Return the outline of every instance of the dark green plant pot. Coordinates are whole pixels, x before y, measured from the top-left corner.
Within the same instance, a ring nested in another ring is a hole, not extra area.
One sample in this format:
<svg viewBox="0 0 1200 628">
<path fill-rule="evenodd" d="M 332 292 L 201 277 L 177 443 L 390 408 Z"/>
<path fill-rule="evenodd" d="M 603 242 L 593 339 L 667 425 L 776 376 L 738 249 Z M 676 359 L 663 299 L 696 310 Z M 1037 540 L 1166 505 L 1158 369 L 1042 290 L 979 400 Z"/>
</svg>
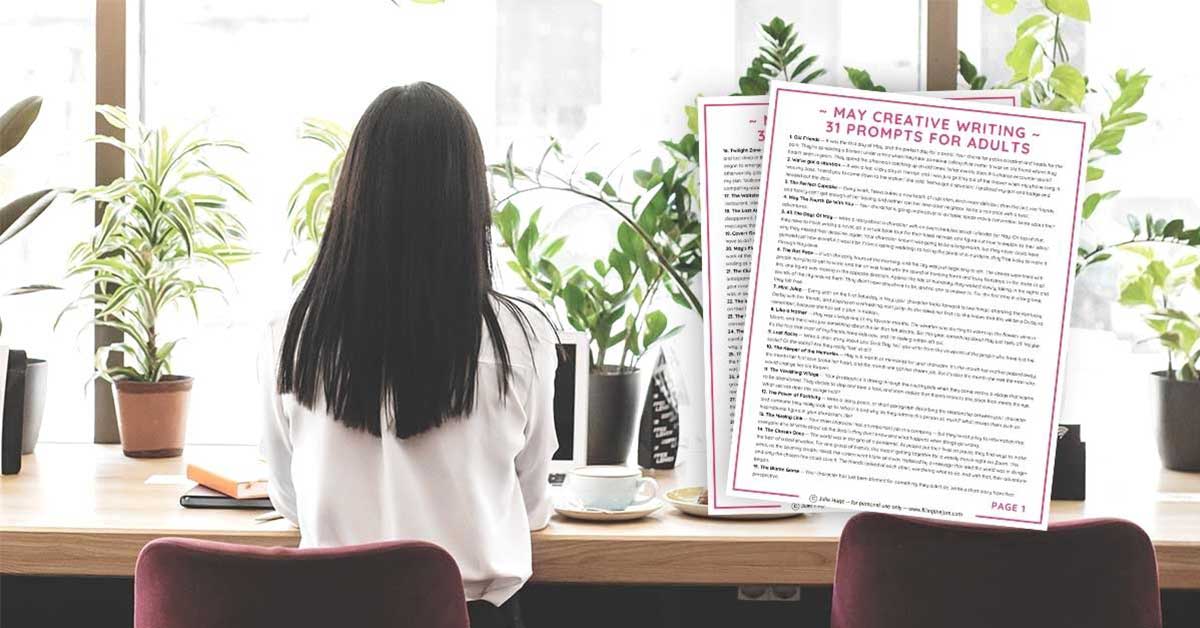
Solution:
<svg viewBox="0 0 1200 628">
<path fill-rule="evenodd" d="M 1152 373 L 1153 396 L 1158 424 L 1158 447 L 1163 466 L 1170 470 L 1195 472 L 1200 470 L 1200 382 L 1180 380 L 1168 377 L 1166 370 Z"/>
<path fill-rule="evenodd" d="M 642 390 L 639 385 L 639 370 L 622 372 L 615 368 L 605 366 L 589 374 L 587 464 L 625 464 L 631 453 L 639 415 Z"/>
</svg>

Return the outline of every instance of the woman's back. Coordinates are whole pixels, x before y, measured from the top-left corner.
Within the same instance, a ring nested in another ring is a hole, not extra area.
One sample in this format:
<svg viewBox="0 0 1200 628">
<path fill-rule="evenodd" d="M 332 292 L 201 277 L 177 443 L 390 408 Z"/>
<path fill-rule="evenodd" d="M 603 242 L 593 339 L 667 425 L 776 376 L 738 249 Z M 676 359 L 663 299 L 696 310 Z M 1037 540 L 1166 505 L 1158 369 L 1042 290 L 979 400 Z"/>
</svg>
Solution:
<svg viewBox="0 0 1200 628">
<path fill-rule="evenodd" d="M 435 85 L 419 83 L 386 89 L 367 107 L 348 144 L 319 251 L 284 324 L 276 326 L 262 375 L 268 386 L 264 447 L 271 471 L 270 490 L 275 507 L 300 527 L 303 546 L 330 546 L 391 539 L 420 539 L 440 544 L 458 561 L 468 599 L 501 604 L 520 588 L 532 571 L 529 531 L 547 523 L 547 471 L 556 446 L 552 414 L 555 362 L 552 326 L 534 307 L 495 292 L 492 281 L 490 200 L 482 144 L 470 115 L 452 95 Z"/>
<path fill-rule="evenodd" d="M 276 507 L 302 529 L 302 546 L 338 546 L 394 539 L 429 540 L 447 549 L 460 565 L 467 599 L 485 599 L 499 606 L 521 587 L 531 574 L 529 532 L 545 526 L 550 514 L 547 477 L 549 461 L 557 445 L 553 420 L 553 375 L 556 365 L 554 332 L 540 315 L 530 311 L 527 316 L 532 326 L 528 347 L 519 320 L 504 311 L 499 317 L 510 348 L 510 394 L 503 400 L 495 383 L 498 367 L 486 330 L 478 361 L 478 380 L 473 412 L 405 440 L 390 435 L 386 425 L 381 426 L 382 437 L 335 422 L 324 409 L 311 410 L 298 403 L 292 394 L 269 394 L 267 410 L 278 429 L 267 428 L 263 452 L 273 467 L 271 495 Z M 275 324 L 269 356 L 277 356 L 282 325 Z M 276 366 L 265 359 L 263 377 L 273 382 Z"/>
</svg>

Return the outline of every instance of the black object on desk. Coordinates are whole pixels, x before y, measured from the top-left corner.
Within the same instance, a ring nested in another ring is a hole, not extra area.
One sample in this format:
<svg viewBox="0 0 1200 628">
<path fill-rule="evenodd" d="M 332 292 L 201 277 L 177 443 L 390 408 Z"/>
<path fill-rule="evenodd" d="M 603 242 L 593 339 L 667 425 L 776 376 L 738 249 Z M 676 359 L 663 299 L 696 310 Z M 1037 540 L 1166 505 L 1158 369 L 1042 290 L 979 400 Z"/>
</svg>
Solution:
<svg viewBox="0 0 1200 628">
<path fill-rule="evenodd" d="M 197 485 L 182 495 L 179 501 L 180 505 L 186 508 L 248 509 L 272 510 L 273 506 L 269 498 L 265 497 L 261 498 L 238 499 L 230 497 L 220 492 L 201 485 Z"/>
<path fill-rule="evenodd" d="M 7 360 L 1 360 L 0 385 L 0 473 L 7 475 L 18 474 L 21 468 L 21 446 L 23 434 L 25 386 L 27 363 L 26 351 L 12 349 L 5 352 L 0 352 L 0 357 L 7 356 Z"/>
<path fill-rule="evenodd" d="M 677 384 L 673 381 L 665 355 L 660 355 L 654 369 L 641 417 L 638 441 L 638 465 L 645 469 L 670 469 L 675 467 L 678 452 L 680 431 L 680 420 L 678 411 Z"/>
<path fill-rule="evenodd" d="M 1066 425 L 1060 424 L 1058 428 L 1058 439 L 1051 491 L 1051 500 L 1084 500 L 1086 496 L 1086 443 L 1081 440 L 1081 426 L 1077 424 Z"/>
</svg>

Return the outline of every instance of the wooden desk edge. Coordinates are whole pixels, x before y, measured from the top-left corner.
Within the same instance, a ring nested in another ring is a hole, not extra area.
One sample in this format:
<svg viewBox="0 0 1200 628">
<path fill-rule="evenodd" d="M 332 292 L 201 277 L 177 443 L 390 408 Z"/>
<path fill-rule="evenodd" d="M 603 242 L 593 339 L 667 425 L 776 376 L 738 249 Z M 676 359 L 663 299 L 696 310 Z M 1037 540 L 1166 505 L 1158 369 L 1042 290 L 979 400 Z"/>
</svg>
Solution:
<svg viewBox="0 0 1200 628">
<path fill-rule="evenodd" d="M 622 540 L 533 534 L 534 582 L 633 585 L 694 585 L 777 584 L 830 585 L 833 581 L 838 541 L 823 539 L 794 539 L 630 538 Z M 238 533 L 199 531 L 160 533 L 149 531 L 98 531 L 0 530 L 0 575 L 133 576 L 137 554 L 144 545 L 157 538 L 175 536 L 261 546 L 296 546 L 299 535 L 276 531 Z M 1165 589 L 1200 589 L 1200 543 L 1161 543 L 1157 545 L 1160 586 Z"/>
</svg>

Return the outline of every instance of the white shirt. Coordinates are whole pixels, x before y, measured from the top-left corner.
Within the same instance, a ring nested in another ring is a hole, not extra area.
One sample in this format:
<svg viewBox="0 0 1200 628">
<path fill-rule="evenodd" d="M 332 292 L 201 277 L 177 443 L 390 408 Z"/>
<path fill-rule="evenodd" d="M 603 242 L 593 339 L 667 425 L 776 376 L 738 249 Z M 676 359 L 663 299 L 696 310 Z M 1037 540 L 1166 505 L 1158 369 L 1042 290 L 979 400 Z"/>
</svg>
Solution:
<svg viewBox="0 0 1200 628">
<path fill-rule="evenodd" d="M 268 358 L 260 360 L 267 418 L 261 445 L 270 470 L 269 494 L 276 509 L 301 529 L 301 547 L 326 547 L 405 539 L 430 541 L 444 548 L 455 558 L 461 573 L 467 600 L 483 599 L 499 606 L 523 586 L 532 573 L 530 531 L 546 527 L 551 512 L 548 479 L 550 461 L 557 445 L 553 416 L 553 388 L 556 363 L 554 331 L 541 315 L 525 308 L 532 328 L 530 352 L 518 322 L 503 306 L 497 308 L 513 368 L 508 397 L 502 402 L 496 377 L 499 368 L 485 324 L 476 379 L 476 399 L 472 413 L 402 441 L 384 427 L 381 438 L 336 423 L 319 402 L 315 411 L 301 406 L 292 395 L 275 393 L 275 377 L 284 321 L 273 324 Z"/>
</svg>

